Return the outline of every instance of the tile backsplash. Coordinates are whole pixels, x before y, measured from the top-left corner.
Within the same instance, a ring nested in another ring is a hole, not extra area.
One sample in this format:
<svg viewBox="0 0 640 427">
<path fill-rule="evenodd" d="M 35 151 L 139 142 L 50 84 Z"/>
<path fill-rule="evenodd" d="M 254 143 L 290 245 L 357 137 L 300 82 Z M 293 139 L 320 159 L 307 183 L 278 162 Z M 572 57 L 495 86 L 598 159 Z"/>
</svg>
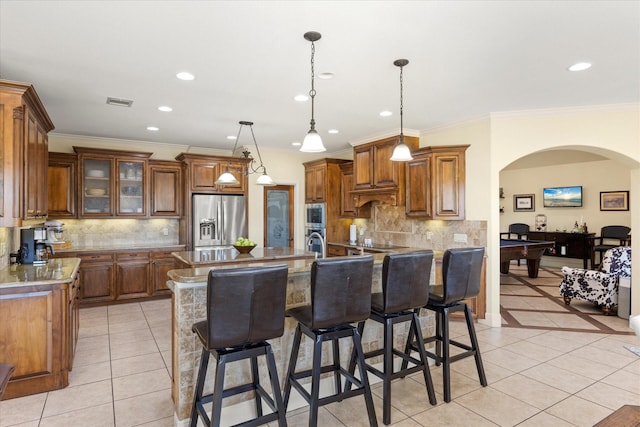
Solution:
<svg viewBox="0 0 640 427">
<path fill-rule="evenodd" d="M 371 219 L 357 219 L 353 221 L 363 232 L 362 238 L 371 238 L 375 243 L 388 244 L 436 250 L 443 250 L 451 248 L 472 247 L 486 247 L 487 241 L 487 221 L 460 221 L 425 220 L 406 218 L 404 206 L 393 206 L 385 204 L 378 204 L 373 207 Z"/>
</svg>

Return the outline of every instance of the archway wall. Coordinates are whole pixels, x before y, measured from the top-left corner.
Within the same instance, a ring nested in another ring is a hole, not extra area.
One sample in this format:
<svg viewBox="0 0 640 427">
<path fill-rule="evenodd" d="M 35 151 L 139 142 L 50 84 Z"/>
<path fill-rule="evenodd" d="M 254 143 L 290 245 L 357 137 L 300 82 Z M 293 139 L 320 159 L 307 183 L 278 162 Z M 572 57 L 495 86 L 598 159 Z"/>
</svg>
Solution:
<svg viewBox="0 0 640 427">
<path fill-rule="evenodd" d="M 522 157 L 535 152 L 559 147 L 579 149 L 601 154 L 630 167 L 630 212 L 640 212 L 640 104 L 625 104 L 590 107 L 547 110 L 535 110 L 501 113 L 491 113 L 488 117 L 454 126 L 426 131 L 421 134 L 421 145 L 472 144 L 467 152 L 466 203 L 467 220 L 487 220 L 487 303 L 486 322 L 494 326 L 500 326 L 499 291 L 499 263 L 500 201 L 499 196 L 500 172 L 505 166 Z M 632 279 L 632 313 L 640 315 L 640 274 Z M 631 229 L 640 230 L 640 215 L 632 215 Z M 640 272 L 640 257 L 634 257 L 632 269 Z M 631 242 L 635 252 L 640 254 L 640 238 Z"/>
</svg>

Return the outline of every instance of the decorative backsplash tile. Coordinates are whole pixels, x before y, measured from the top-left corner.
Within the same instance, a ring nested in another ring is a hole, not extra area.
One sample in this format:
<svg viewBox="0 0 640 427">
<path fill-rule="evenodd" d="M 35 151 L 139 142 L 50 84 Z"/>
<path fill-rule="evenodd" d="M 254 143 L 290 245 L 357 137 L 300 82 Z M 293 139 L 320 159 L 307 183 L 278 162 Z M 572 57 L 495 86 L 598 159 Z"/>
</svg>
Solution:
<svg viewBox="0 0 640 427">
<path fill-rule="evenodd" d="M 406 218 L 404 206 L 393 206 L 385 204 L 374 205 L 371 219 L 359 219 L 355 221 L 358 227 L 363 230 L 363 238 L 371 238 L 374 242 L 437 250 L 462 247 L 486 247 L 487 241 L 487 221 L 457 221 L 427 220 Z M 467 243 L 462 243 L 454 241 L 454 234 L 466 235 Z"/>
<path fill-rule="evenodd" d="M 178 219 L 151 219 L 147 220 L 125 219 L 109 219 L 73 220 L 64 220 L 64 239 L 72 242 L 73 247 L 100 246 L 142 245 L 157 246 L 178 244 Z"/>
</svg>

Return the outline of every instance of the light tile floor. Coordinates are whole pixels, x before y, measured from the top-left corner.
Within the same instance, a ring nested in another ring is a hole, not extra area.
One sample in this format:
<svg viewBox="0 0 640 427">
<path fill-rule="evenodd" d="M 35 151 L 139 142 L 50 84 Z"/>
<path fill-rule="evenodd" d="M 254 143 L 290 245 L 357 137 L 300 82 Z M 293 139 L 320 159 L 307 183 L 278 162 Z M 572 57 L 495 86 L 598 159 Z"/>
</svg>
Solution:
<svg viewBox="0 0 640 427">
<path fill-rule="evenodd" d="M 442 368 L 431 367 L 439 405 L 431 406 L 428 402 L 420 373 L 392 384 L 392 426 L 591 426 L 625 404 L 640 405 L 640 358 L 626 349 L 623 345 L 640 345 L 637 337 L 628 335 L 536 329 L 492 328 L 477 323 L 476 327 L 489 384 L 487 388 L 480 387 L 472 358 L 452 364 L 452 401 L 447 404 L 442 400 Z M 80 309 L 81 327 L 74 367 L 70 377 L 70 385 L 66 389 L 0 402 L 0 426 L 44 427 L 65 426 L 173 426 L 173 412 L 170 394 L 170 299 L 103 307 Z M 362 398 L 354 398 L 320 408 L 319 426 L 364 426 L 368 424 Z M 290 426 L 306 426 L 309 410 L 302 408 L 289 413 L 287 418 Z M 373 386 L 377 417 L 381 426 L 381 383 Z M 463 322 L 452 322 L 452 335 L 463 341 L 467 340 Z"/>
</svg>

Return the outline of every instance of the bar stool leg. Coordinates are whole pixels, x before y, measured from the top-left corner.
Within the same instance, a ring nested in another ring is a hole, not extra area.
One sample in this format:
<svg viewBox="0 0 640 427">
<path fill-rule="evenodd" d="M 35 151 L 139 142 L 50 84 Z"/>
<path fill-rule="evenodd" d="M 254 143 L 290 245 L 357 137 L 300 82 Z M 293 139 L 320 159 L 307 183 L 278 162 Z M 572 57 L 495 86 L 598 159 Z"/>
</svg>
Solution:
<svg viewBox="0 0 640 427">
<path fill-rule="evenodd" d="M 339 340 L 340 339 L 336 339 L 332 340 L 333 354 L 333 360 L 334 378 L 335 390 L 336 394 L 340 394 L 342 391 L 341 381 L 340 366 Z"/>
<path fill-rule="evenodd" d="M 284 405 L 277 374 L 277 371 L 274 357 L 271 346 L 268 346 L 266 356 L 268 371 L 275 403 L 278 413 L 278 427 L 287 427 L 286 418 L 286 409 Z"/>
<path fill-rule="evenodd" d="M 441 355 L 443 374 L 444 396 L 445 402 L 450 402 L 451 398 L 450 375 L 450 365 L 449 320 L 449 307 L 444 307 L 441 313 L 442 320 L 441 325 L 442 336 L 441 337 L 442 357 Z"/>
<path fill-rule="evenodd" d="M 364 389 L 364 395 L 369 421 L 370 427 L 376 427 L 378 426 L 369 382 L 366 368 L 364 360 L 364 354 L 361 343 L 361 337 L 359 332 L 354 328 L 352 330 L 354 346 L 355 350 L 356 350 L 357 364 L 359 371 L 362 372 L 361 378 L 361 382 Z"/>
<path fill-rule="evenodd" d="M 487 386 L 487 381 L 482 361 L 478 343 L 473 322 L 471 311 L 468 305 L 465 305 L 465 317 L 467 325 L 475 360 L 480 382 L 482 386 Z"/>
<path fill-rule="evenodd" d="M 201 355 L 200 365 L 198 373 L 196 387 L 194 391 L 191 420 L 190 427 L 196 427 L 198 421 L 200 407 L 204 411 L 201 401 L 202 394 L 206 377 L 206 372 L 209 360 L 209 352 L 203 348 Z"/>
<path fill-rule="evenodd" d="M 390 424 L 391 420 L 391 377 L 393 373 L 393 323 L 391 318 L 387 317 L 384 322 L 383 329 L 384 336 L 383 369 L 384 374 L 383 383 L 383 422 L 385 425 Z"/>
<path fill-rule="evenodd" d="M 355 347 L 351 353 L 350 360 L 348 368 L 348 372 L 352 375 L 354 375 L 357 362 L 357 356 L 355 352 Z M 362 336 L 365 324 L 365 320 L 360 322 L 358 322 L 357 329 L 360 336 Z M 345 391 L 351 391 L 352 382 L 348 379 L 346 379 L 345 384 Z M 362 372 L 359 373 L 362 375 Z"/>
<path fill-rule="evenodd" d="M 312 378 L 311 393 L 310 408 L 309 427 L 317 427 L 317 422 L 319 407 L 319 395 L 320 381 L 321 367 L 322 345 L 322 335 L 315 335 L 312 367 Z"/>
<path fill-rule="evenodd" d="M 300 324 L 298 324 L 295 331 L 294 338 L 292 345 L 292 349 L 287 372 L 285 379 L 284 385 L 285 385 L 283 397 L 284 406 L 285 412 L 288 406 L 291 390 L 292 383 L 299 351 L 300 343 L 302 334 Z"/>
<path fill-rule="evenodd" d="M 442 352 L 442 335 L 443 337 L 442 324 L 445 322 L 444 317 L 445 317 L 444 312 L 440 312 L 436 311 L 436 317 L 435 315 L 436 322 L 435 333 L 436 337 L 435 344 L 435 352 L 436 356 L 435 363 L 436 366 L 440 366 L 441 362 Z"/>
<path fill-rule="evenodd" d="M 418 316 L 418 312 L 414 311 L 410 327 L 413 329 L 418 345 L 417 345 L 420 356 L 421 363 L 423 364 L 423 374 L 428 395 L 429 401 L 432 405 L 436 405 L 437 403 L 433 383 L 428 364 L 428 360 L 425 348 L 424 341 L 421 330 Z"/>
<path fill-rule="evenodd" d="M 216 365 L 216 369 L 212 405 L 211 426 L 220 426 L 221 415 L 224 384 L 224 378 L 226 366 L 226 355 L 220 355 Z"/>
<path fill-rule="evenodd" d="M 252 385 L 254 390 L 258 388 L 259 382 L 259 374 L 258 367 L 257 356 L 253 356 L 255 357 L 251 357 L 251 365 Z M 263 417 L 263 411 L 261 398 L 259 393 L 255 392 L 255 403 L 256 407 L 257 417 Z"/>
</svg>

